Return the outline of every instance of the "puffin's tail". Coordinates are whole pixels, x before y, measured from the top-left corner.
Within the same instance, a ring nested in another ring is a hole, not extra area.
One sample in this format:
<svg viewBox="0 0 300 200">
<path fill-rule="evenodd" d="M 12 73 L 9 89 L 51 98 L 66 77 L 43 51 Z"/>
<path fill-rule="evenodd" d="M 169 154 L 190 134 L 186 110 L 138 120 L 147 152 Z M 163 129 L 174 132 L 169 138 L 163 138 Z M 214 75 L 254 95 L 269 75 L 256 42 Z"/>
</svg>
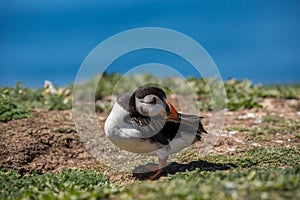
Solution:
<svg viewBox="0 0 300 200">
<path fill-rule="evenodd" d="M 180 112 L 180 123 L 185 126 L 184 127 L 188 132 L 188 130 L 195 131 L 196 129 L 196 139 L 200 141 L 201 141 L 201 137 L 202 133 L 208 134 L 207 133 L 207 132 L 204 128 L 202 123 L 201 120 L 203 117 L 198 116 L 194 115 L 181 114 Z"/>
</svg>

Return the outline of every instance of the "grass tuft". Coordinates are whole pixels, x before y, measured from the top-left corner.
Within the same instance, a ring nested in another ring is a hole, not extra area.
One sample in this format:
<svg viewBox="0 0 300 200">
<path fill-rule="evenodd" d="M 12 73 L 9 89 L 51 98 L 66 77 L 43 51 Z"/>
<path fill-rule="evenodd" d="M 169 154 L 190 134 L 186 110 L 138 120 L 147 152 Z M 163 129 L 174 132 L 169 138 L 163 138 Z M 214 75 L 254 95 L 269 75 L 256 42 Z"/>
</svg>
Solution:
<svg viewBox="0 0 300 200">
<path fill-rule="evenodd" d="M 0 122 L 5 122 L 16 119 L 26 118 L 31 117 L 30 111 L 32 110 L 27 106 L 27 105 L 22 102 L 19 102 L 17 101 L 9 95 L 9 91 L 8 90 L 4 90 L 2 94 L 0 94 Z"/>
<path fill-rule="evenodd" d="M 248 80 L 241 81 L 234 79 L 229 80 L 224 83 L 225 91 L 226 89 L 225 105 L 223 105 L 223 100 L 220 99 L 215 102 L 211 103 L 211 95 L 218 96 L 220 91 L 221 82 L 213 78 L 188 78 L 186 81 L 179 78 L 158 78 L 149 74 L 126 76 L 122 76 L 118 74 L 110 74 L 104 73 L 99 82 L 97 77 L 82 84 L 76 87 L 82 88 L 83 97 L 88 90 L 89 92 L 92 87 L 96 86 L 95 98 L 96 102 L 96 110 L 100 112 L 106 111 L 111 109 L 110 104 L 102 101 L 107 97 L 113 95 L 118 95 L 135 89 L 145 83 L 154 83 L 152 84 L 163 88 L 168 95 L 174 92 L 184 95 L 195 93 L 199 101 L 198 106 L 198 110 L 206 110 L 223 109 L 226 105 L 226 109 L 232 111 L 262 107 L 259 101 L 263 98 L 270 97 L 290 99 L 298 99 L 300 95 L 300 89 L 299 85 L 289 86 L 272 86 L 264 87 L 261 85 L 254 85 Z M 35 89 L 25 88 L 18 82 L 14 88 L 0 88 L 1 97 L 0 100 L 0 121 L 7 121 L 31 116 L 29 111 L 36 108 L 43 108 L 51 110 L 58 110 L 71 109 L 72 103 L 72 86 L 64 88 L 58 88 L 53 86 L 51 82 L 45 80 L 45 84 L 43 88 Z M 169 85 L 176 89 L 176 91 L 170 91 Z M 213 91 L 209 91 L 209 88 L 213 88 Z"/>
<path fill-rule="evenodd" d="M 284 123 L 285 121 L 285 119 L 284 118 L 277 115 L 265 115 L 267 116 L 263 116 L 262 121 L 262 122 L 267 123 Z"/>
<path fill-rule="evenodd" d="M 105 197 L 106 195 L 101 193 L 95 194 L 95 189 L 105 187 L 109 187 L 109 182 L 107 178 L 101 174 L 95 171 L 89 170 L 73 170 L 69 169 L 57 174 L 55 173 L 47 173 L 39 175 L 34 173 L 29 175 L 22 176 L 16 172 L 10 172 L 0 171 L 0 199 L 65 199 L 69 198 L 73 196 L 82 197 L 87 195 L 91 198 L 94 194 L 98 197 Z"/>
<path fill-rule="evenodd" d="M 247 151 L 239 154 L 238 156 L 236 155 L 224 156 L 226 155 L 209 155 L 204 158 L 210 162 L 225 163 L 232 163 L 241 168 L 258 167 L 283 166 L 281 167 L 292 166 L 300 164 L 300 153 L 298 149 L 294 147 L 286 148 L 264 148 L 258 147 L 260 148 L 254 148 Z"/>
</svg>

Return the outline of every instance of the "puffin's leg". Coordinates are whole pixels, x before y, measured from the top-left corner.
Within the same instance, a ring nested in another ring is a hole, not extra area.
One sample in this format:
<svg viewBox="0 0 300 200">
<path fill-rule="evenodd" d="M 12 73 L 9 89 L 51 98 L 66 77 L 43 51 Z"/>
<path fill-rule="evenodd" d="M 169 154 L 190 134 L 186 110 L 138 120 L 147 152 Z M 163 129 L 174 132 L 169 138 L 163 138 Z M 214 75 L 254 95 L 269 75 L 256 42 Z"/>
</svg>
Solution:
<svg viewBox="0 0 300 200">
<path fill-rule="evenodd" d="M 169 158 L 160 159 L 159 157 L 158 160 L 159 162 L 158 169 L 155 174 L 148 178 L 148 180 L 154 180 L 158 178 L 160 174 L 164 172 L 166 168 L 167 164 L 167 159 Z"/>
</svg>

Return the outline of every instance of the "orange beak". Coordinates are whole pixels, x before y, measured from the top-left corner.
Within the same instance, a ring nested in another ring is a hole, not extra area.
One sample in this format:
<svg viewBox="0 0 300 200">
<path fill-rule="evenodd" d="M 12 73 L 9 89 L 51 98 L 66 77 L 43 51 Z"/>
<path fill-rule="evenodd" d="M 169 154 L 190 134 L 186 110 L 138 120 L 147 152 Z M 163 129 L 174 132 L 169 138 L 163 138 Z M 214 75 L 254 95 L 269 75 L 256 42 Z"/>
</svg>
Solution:
<svg viewBox="0 0 300 200">
<path fill-rule="evenodd" d="M 173 121 L 178 122 L 180 121 L 178 112 L 176 110 L 172 104 L 166 99 L 165 101 L 167 105 L 168 105 L 170 109 L 170 113 L 167 117 L 167 121 Z"/>
</svg>

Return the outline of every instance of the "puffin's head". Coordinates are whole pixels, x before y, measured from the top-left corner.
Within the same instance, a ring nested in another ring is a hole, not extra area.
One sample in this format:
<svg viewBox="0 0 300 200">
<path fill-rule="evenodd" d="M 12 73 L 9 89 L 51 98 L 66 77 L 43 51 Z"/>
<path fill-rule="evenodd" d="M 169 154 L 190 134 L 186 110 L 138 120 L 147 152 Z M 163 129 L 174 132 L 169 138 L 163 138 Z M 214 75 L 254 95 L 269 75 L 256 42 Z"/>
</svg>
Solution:
<svg viewBox="0 0 300 200">
<path fill-rule="evenodd" d="M 167 118 L 178 119 L 178 114 L 174 107 L 173 106 L 167 99 L 165 92 L 161 89 L 157 87 L 143 87 L 145 88 L 140 88 L 136 90 L 135 95 L 136 108 L 139 113 L 145 116 L 149 116 L 150 117 L 160 115 L 166 116 Z"/>
</svg>

